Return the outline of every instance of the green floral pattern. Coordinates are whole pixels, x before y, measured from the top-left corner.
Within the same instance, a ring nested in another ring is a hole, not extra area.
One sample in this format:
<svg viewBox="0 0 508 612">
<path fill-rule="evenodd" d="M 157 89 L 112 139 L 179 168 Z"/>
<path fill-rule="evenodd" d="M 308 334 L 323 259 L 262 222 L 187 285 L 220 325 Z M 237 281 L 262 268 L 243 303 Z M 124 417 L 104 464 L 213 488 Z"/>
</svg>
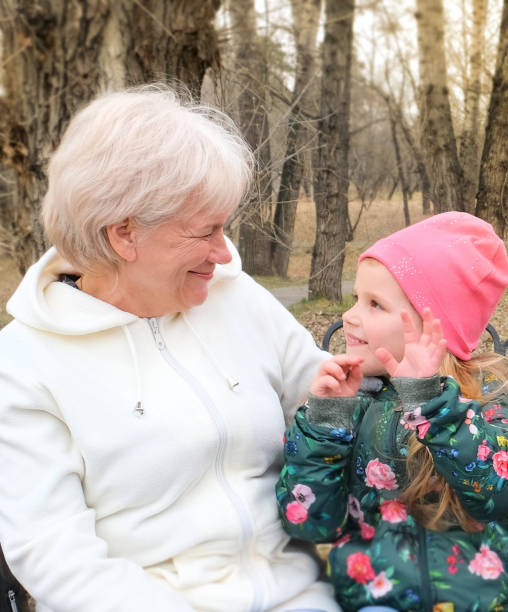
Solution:
<svg viewBox="0 0 508 612">
<path fill-rule="evenodd" d="M 402 412 L 396 391 L 389 383 L 376 395 L 359 394 L 351 430 L 312 425 L 307 421 L 304 406 L 298 411 L 292 426 L 287 429 L 284 442 L 285 462 L 277 488 L 277 496 L 281 518 L 287 532 L 294 537 L 314 542 L 332 542 L 327 571 L 335 588 L 337 599 L 346 612 L 368 605 L 387 605 L 402 611 L 480 612 L 508 610 L 508 407 L 505 401 L 484 405 L 461 397 L 456 380 L 442 379 L 441 395 L 409 412 Z M 408 437 L 413 431 L 432 454 L 436 468 L 453 487 L 466 511 L 478 522 L 478 532 L 466 533 L 457 526 L 443 532 L 429 531 L 419 526 L 398 498 L 407 483 L 405 468 Z"/>
</svg>

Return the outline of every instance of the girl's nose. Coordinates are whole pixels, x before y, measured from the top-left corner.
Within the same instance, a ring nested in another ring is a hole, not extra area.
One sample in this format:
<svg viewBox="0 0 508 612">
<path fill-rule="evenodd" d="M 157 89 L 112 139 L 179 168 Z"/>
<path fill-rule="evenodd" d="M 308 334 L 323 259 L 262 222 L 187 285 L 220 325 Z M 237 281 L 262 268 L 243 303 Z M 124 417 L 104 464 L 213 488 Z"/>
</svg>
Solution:
<svg viewBox="0 0 508 612">
<path fill-rule="evenodd" d="M 343 322 L 347 323 L 349 325 L 358 325 L 359 323 L 357 313 L 357 304 L 355 304 L 349 309 L 343 313 L 342 318 Z"/>
</svg>

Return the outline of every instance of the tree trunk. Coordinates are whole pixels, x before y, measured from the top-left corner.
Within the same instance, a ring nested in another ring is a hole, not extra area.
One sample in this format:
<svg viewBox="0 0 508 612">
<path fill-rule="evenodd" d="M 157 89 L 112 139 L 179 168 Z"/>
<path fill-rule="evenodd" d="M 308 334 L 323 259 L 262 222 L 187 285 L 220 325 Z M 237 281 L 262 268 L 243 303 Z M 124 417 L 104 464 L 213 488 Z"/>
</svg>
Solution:
<svg viewBox="0 0 508 612">
<path fill-rule="evenodd" d="M 496 67 L 489 109 L 485 140 L 480 168 L 479 189 L 477 197 L 476 215 L 492 223 L 497 233 L 502 237 L 506 235 L 508 227 L 508 80 L 508 0 L 504 0 Z"/>
<path fill-rule="evenodd" d="M 0 220 L 4 228 L 11 236 L 10 250 L 15 256 L 18 266 L 22 272 L 48 248 L 39 221 L 40 204 L 46 188 L 45 166 L 50 152 L 56 145 L 71 116 L 79 105 L 91 98 L 97 89 L 99 77 L 98 56 L 107 15 L 107 4 L 102 0 L 51 0 L 35 2 L 31 0 L 0 0 L 0 18 L 10 24 L 3 31 L 4 85 L 5 91 L 0 112 L 3 125 L 2 162 L 15 168 L 18 177 L 17 196 L 9 207 L 1 207 Z"/>
<path fill-rule="evenodd" d="M 215 16 L 222 0 L 167 0 L 163 2 L 159 0 L 120 0 L 111 3 L 112 14 L 116 22 L 115 31 L 120 33 L 123 44 L 123 61 L 125 73 L 125 82 L 129 85 L 154 81 L 174 81 L 181 82 L 188 87 L 194 97 L 199 99 L 202 81 L 207 68 L 218 68 L 220 62 L 217 37 L 214 25 Z"/>
<path fill-rule="evenodd" d="M 388 99 L 387 101 L 392 138 L 396 159 L 399 181 L 401 186 L 403 198 L 403 209 L 406 228 L 411 223 L 410 219 L 408 199 L 408 187 L 402 164 L 402 160 L 401 156 L 399 143 L 397 135 L 397 124 Z"/>
<path fill-rule="evenodd" d="M 333 300 L 342 300 L 341 282 L 346 242 L 349 238 L 347 220 L 349 178 L 348 171 L 350 97 L 354 4 L 354 0 L 326 0 L 326 11 L 325 34 L 322 46 L 322 73 L 320 114 L 315 187 L 316 217 L 316 239 L 313 251 L 309 284 L 309 298 L 324 296 Z"/>
<path fill-rule="evenodd" d="M 239 249 L 244 270 L 250 274 L 270 275 L 272 271 L 271 260 L 271 248 L 272 226 L 271 220 L 272 202 L 271 155 L 269 141 L 269 127 L 265 99 L 265 89 L 263 85 L 266 79 L 266 65 L 257 34 L 254 0 L 230 0 L 228 5 L 235 52 L 235 67 L 239 90 L 237 102 L 237 121 L 245 138 L 255 153 L 258 167 L 255 187 L 247 204 L 243 207 L 240 226 Z"/>
<path fill-rule="evenodd" d="M 0 102 L 1 141 L 0 162 L 14 168 L 18 176 L 17 196 L 11 205 L 3 198 L 0 213 L 0 223 L 10 237 L 10 248 L 22 272 L 48 248 L 39 221 L 40 205 L 47 187 L 45 168 L 50 153 L 56 146 L 73 113 L 106 86 L 122 87 L 125 83 L 144 82 L 155 77 L 179 77 L 193 90 L 198 92 L 205 66 L 216 66 L 218 54 L 213 29 L 213 18 L 221 0 L 154 2 L 158 10 L 144 0 L 117 0 L 0 0 L 0 18 L 10 26 L 3 29 L 4 95 Z"/>
<path fill-rule="evenodd" d="M 456 142 L 454 134 L 448 92 L 446 66 L 444 47 L 444 24 L 442 0 L 417 0 L 417 12 L 415 16 L 417 20 L 420 74 L 420 110 L 422 149 L 425 163 L 431 186 L 431 194 L 436 214 L 448 210 L 464 210 L 462 187 L 463 179 L 463 172 L 458 159 Z"/>
<path fill-rule="evenodd" d="M 470 73 L 465 94 L 465 110 L 464 125 L 460 141 L 460 162 L 464 171 L 464 202 L 465 210 L 472 213 L 475 207 L 475 200 L 478 182 L 480 141 L 479 118 L 479 106 L 481 90 L 481 78 L 483 66 L 483 40 L 487 9 L 487 0 L 473 0 L 473 26 L 470 65 Z"/>
<path fill-rule="evenodd" d="M 272 262 L 274 273 L 287 278 L 289 260 L 292 245 L 298 199 L 303 170 L 303 150 L 310 142 L 312 137 L 305 123 L 305 116 L 301 113 L 301 109 L 309 110 L 308 100 L 316 70 L 314 58 L 321 4 L 321 0 L 291 0 L 297 55 L 296 75 L 291 108 L 288 120 L 288 130 L 285 160 L 283 166 L 274 219 L 274 240 L 272 244 Z"/>
<path fill-rule="evenodd" d="M 430 214 L 431 210 L 431 205 L 430 182 L 425 165 L 422 152 L 415 141 L 409 127 L 399 111 L 397 115 L 397 119 L 405 139 L 414 157 L 416 164 L 416 168 L 420 181 L 420 185 L 422 196 L 422 210 L 423 214 Z"/>
</svg>

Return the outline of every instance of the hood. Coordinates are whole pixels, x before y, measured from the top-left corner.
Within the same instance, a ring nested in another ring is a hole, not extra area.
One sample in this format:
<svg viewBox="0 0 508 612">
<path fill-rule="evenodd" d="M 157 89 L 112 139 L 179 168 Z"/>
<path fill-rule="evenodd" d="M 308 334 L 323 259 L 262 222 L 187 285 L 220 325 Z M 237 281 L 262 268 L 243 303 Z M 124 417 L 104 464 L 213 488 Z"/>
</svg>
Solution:
<svg viewBox="0 0 508 612">
<path fill-rule="evenodd" d="M 112 305 L 61 282 L 57 282 L 60 274 L 77 274 L 72 265 L 60 256 L 53 246 L 27 272 L 13 295 L 7 303 L 7 312 L 20 322 L 39 330 L 67 335 L 82 335 L 106 330 L 114 327 L 126 325 L 137 319 L 137 315 L 123 311 Z M 209 287 L 232 280 L 240 274 L 241 270 L 240 256 L 232 242 L 226 237 L 227 246 L 232 256 L 232 261 L 225 265 L 217 265 Z"/>
</svg>

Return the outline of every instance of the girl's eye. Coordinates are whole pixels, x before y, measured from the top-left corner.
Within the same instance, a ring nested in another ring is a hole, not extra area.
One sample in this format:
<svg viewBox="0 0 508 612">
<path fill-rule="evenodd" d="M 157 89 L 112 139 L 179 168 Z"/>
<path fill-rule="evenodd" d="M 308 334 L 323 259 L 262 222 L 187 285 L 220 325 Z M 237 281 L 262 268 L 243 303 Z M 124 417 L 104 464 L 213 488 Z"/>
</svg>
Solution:
<svg viewBox="0 0 508 612">
<path fill-rule="evenodd" d="M 383 310 L 383 307 L 375 300 L 371 300 L 370 304 L 371 306 L 371 307 Z"/>
</svg>

